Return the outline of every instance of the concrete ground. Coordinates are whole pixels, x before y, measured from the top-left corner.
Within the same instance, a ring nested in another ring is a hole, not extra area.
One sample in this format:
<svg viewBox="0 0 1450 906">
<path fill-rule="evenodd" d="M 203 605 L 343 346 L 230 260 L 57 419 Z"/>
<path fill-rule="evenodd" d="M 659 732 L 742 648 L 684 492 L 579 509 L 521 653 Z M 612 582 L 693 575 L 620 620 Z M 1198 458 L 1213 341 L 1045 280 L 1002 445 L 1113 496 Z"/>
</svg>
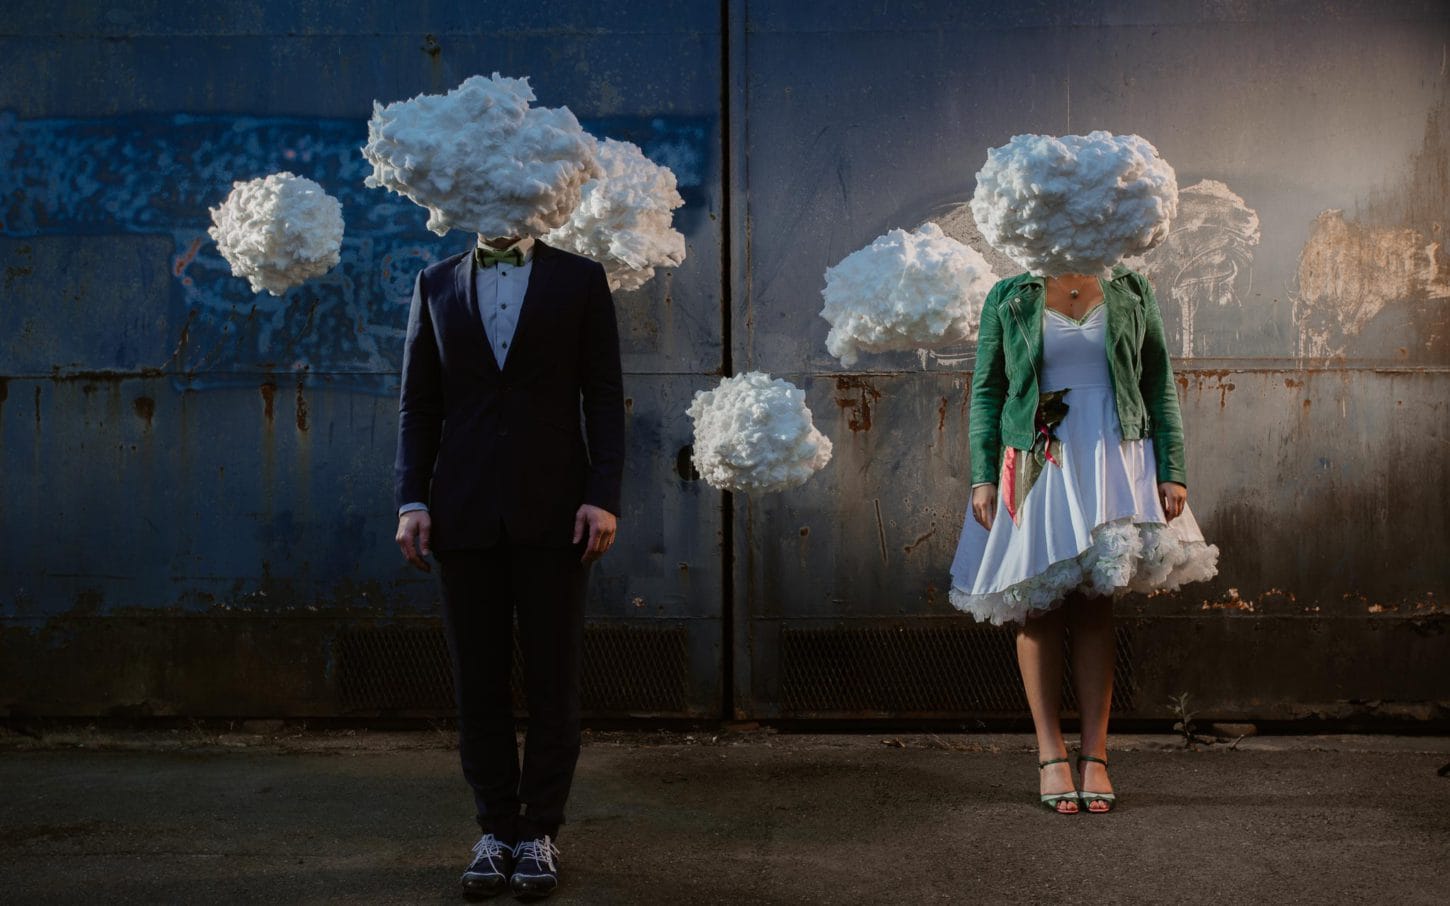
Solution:
<svg viewBox="0 0 1450 906">
<path fill-rule="evenodd" d="M 812 903 L 817 902 L 1444 903 L 1450 859 L 1450 779 L 1436 774 L 1450 759 L 1450 739 L 1389 737 L 1257 737 L 1191 751 L 1170 737 L 1119 736 L 1111 753 L 1121 807 L 1111 815 L 1054 816 L 1034 806 L 1036 770 L 1028 736 L 946 735 L 788 735 L 763 730 L 738 734 L 592 733 L 586 743 L 561 844 L 564 885 L 553 903 Z M 0 901 L 8 903 L 452 902 L 476 832 L 449 733 L 302 732 L 264 723 L 244 732 L 173 731 L 125 733 L 72 729 L 25 735 L 0 730 Z"/>
</svg>

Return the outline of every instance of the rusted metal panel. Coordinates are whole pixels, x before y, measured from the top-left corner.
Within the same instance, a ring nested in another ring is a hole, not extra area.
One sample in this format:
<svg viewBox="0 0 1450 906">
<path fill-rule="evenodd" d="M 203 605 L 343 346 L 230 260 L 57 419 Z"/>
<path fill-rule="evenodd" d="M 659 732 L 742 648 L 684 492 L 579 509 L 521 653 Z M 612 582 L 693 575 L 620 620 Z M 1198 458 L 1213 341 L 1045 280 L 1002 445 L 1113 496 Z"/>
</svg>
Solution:
<svg viewBox="0 0 1450 906">
<path fill-rule="evenodd" d="M 0 713 L 100 714 L 329 715 L 347 711 L 335 646 L 346 629 L 441 625 L 435 581 L 398 563 L 388 471 L 397 423 L 393 397 L 329 386 L 324 375 L 176 393 L 171 378 L 10 379 L 0 409 L 0 446 L 8 457 L 0 481 L 8 537 L 24 539 L 4 551 L 5 597 L 0 629 Z M 710 377 L 626 375 L 625 382 L 628 444 L 620 545 L 593 568 L 586 616 L 612 640 L 629 631 L 683 634 L 685 703 L 674 716 L 712 716 L 719 711 L 721 672 L 719 495 L 678 471 L 678 452 L 690 435 L 685 403 Z M 626 644 L 603 648 L 626 688 L 633 664 Z M 418 670 L 447 668 L 424 659 L 410 662 Z M 649 708 L 615 708 L 614 716 Z"/>
<path fill-rule="evenodd" d="M 832 464 L 797 491 L 735 501 L 735 705 L 741 715 L 790 716 L 784 638 L 797 631 L 862 636 L 942 632 L 921 650 L 948 651 L 962 620 L 947 602 L 948 570 L 969 497 L 966 426 L 972 343 L 925 353 L 870 354 L 847 372 L 826 352 L 820 293 L 825 269 L 886 230 L 932 222 L 984 252 L 1003 277 L 1019 269 L 983 245 L 966 204 L 986 150 L 1021 132 L 1135 131 L 1153 141 L 1178 173 L 1182 205 L 1168 242 L 1134 264 L 1156 285 L 1186 411 L 1191 501 L 1208 537 L 1223 549 L 1219 578 L 1176 595 L 1122 601 L 1119 612 L 1137 628 L 1135 716 L 1166 717 L 1166 695 L 1189 692 L 1204 710 L 1251 717 L 1439 717 L 1450 697 L 1447 542 L 1444 402 L 1450 394 L 1450 259 L 1445 258 L 1450 85 L 1444 61 L 1450 23 L 1435 3 L 1317 5 L 1112 2 L 1019 4 L 781 5 L 749 8 L 742 107 L 749 112 L 748 269 L 734 292 L 733 365 L 795 380 L 836 449 Z M 881 716 L 846 694 L 831 717 Z M 861 667 L 875 670 L 895 656 L 883 640 Z M 963 655 L 960 671 L 993 669 Z"/>
<path fill-rule="evenodd" d="M 568 104 L 592 133 L 631 140 L 674 171 L 687 205 L 675 215 L 690 254 L 640 291 L 617 294 L 630 441 L 621 544 L 595 571 L 587 617 L 611 639 L 631 639 L 631 627 L 683 638 L 687 667 L 677 715 L 717 714 L 721 697 L 719 495 L 678 476 L 678 450 L 688 441 L 687 398 L 721 368 L 721 46 L 719 9 L 686 3 L 611 11 L 586 3 L 534 5 L 482 20 L 470 3 L 252 4 L 243 12 L 219 7 L 177 19 L 165 3 L 10 9 L 0 49 L 0 281 L 0 565 L 0 713 L 334 714 L 348 707 L 339 683 L 338 640 L 346 629 L 437 623 L 435 581 L 405 567 L 392 542 L 391 477 L 402 330 L 416 270 L 468 246 L 472 237 L 426 233 L 421 208 L 361 182 L 368 169 L 360 154 L 372 103 L 449 89 L 476 72 L 529 76 L 544 105 Z M 253 295 L 220 257 L 205 230 L 233 181 L 284 169 L 314 178 L 342 202 L 347 226 L 339 267 L 282 298 Z M 628 644 L 611 642 L 619 660 L 609 669 L 628 670 Z"/>
<path fill-rule="evenodd" d="M 1188 692 L 1205 715 L 1445 719 L 1447 546 L 1444 402 L 1450 389 L 1450 267 L 1442 251 L 1447 196 L 1447 24 L 1440 3 L 1115 3 L 720 3 L 534 5 L 482 25 L 468 3 L 254 4 L 175 18 L 157 1 L 110 9 L 75 3 L 11 10 L 0 49 L 0 379 L 0 713 L 320 715 L 370 707 L 343 679 L 372 650 L 382 672 L 437 648 L 375 645 L 370 630 L 436 632 L 434 583 L 404 568 L 392 546 L 388 492 L 400 337 L 412 273 L 467 243 L 425 233 L 420 210 L 360 183 L 369 102 L 447 89 L 477 71 L 530 75 L 544 104 L 569 104 L 593 132 L 634 140 L 680 175 L 687 262 L 618 300 L 631 432 L 621 543 L 596 572 L 588 612 L 596 628 L 660 630 L 644 647 L 670 663 L 685 632 L 686 715 L 711 716 L 727 698 L 739 716 L 966 716 L 968 698 L 890 697 L 882 709 L 843 694 L 839 707 L 791 685 L 812 652 L 863 651 L 860 670 L 912 652 L 934 652 L 936 673 L 992 669 L 968 650 L 944 583 L 967 498 L 966 408 L 973 347 L 867 357 L 848 374 L 824 351 L 823 270 L 886 230 L 934 221 L 965 242 L 976 234 L 964 205 L 986 149 L 1020 132 L 1131 131 L 1148 136 L 1177 168 L 1184 204 L 1170 242 L 1138 264 L 1157 285 L 1186 407 L 1193 507 L 1223 556 L 1220 578 L 1183 594 L 1124 600 L 1137 717 L 1165 717 L 1166 695 Z M 681 470 L 689 396 L 725 371 L 754 369 L 797 381 L 837 450 L 834 463 L 800 489 L 764 498 L 718 495 Z M 318 180 L 341 199 L 349 226 L 339 269 L 280 300 L 249 295 L 206 240 L 207 212 L 235 179 L 286 168 Z M 916 641 L 860 650 L 896 632 Z"/>
</svg>

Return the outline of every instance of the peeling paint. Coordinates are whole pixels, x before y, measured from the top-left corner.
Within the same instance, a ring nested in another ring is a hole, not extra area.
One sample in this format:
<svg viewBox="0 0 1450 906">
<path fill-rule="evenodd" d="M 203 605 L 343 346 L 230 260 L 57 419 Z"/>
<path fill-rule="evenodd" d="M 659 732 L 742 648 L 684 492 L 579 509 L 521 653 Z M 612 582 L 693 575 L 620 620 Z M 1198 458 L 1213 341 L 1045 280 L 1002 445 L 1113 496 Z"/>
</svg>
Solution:
<svg viewBox="0 0 1450 906">
<path fill-rule="evenodd" d="M 1410 301 L 1450 301 L 1450 261 L 1445 258 L 1440 242 L 1428 239 L 1415 229 L 1360 224 L 1346 219 L 1342 211 L 1335 209 L 1320 214 L 1300 255 L 1293 312 L 1299 355 L 1320 357 L 1344 354 L 1348 341 L 1360 332 L 1385 309 Z"/>
<path fill-rule="evenodd" d="M 1145 255 L 1123 262 L 1147 275 L 1164 314 L 1178 313 L 1178 346 L 1184 358 L 1195 355 L 1196 315 L 1200 308 L 1213 305 L 1241 307 L 1252 291 L 1251 273 L 1255 248 L 1261 241 L 1259 214 L 1222 181 L 1206 179 L 1179 191 L 1180 208 L 1166 241 Z"/>
</svg>

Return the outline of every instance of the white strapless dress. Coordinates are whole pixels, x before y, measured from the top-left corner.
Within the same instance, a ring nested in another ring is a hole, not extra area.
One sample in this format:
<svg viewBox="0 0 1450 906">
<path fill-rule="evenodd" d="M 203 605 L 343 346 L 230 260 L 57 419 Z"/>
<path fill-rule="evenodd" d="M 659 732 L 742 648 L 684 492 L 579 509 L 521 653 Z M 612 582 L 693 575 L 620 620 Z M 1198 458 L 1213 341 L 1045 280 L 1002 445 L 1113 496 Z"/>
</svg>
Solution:
<svg viewBox="0 0 1450 906">
<path fill-rule="evenodd" d="M 1122 440 L 1106 352 L 1106 311 L 1101 303 L 1080 322 L 1045 307 L 1042 391 L 1070 388 L 1064 399 L 1069 410 L 1055 432 L 1061 443 L 1060 466 L 1047 463 L 1023 501 L 1017 524 L 1009 515 L 1001 494 L 990 534 L 976 522 L 969 507 L 952 567 L 951 604 L 980 620 L 1000 624 L 1016 622 L 1057 607 L 1073 590 L 1095 595 L 1175 589 L 1186 583 L 1209 579 L 1217 573 L 1218 547 L 1207 544 L 1189 508 L 1168 524 L 1158 494 L 1152 439 Z"/>
</svg>

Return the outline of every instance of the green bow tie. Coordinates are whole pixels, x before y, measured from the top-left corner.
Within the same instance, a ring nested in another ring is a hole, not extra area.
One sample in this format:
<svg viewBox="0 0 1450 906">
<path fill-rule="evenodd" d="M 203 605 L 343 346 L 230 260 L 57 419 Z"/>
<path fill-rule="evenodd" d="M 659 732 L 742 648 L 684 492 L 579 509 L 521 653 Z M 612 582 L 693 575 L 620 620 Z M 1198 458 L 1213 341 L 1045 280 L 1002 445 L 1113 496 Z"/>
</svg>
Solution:
<svg viewBox="0 0 1450 906">
<path fill-rule="evenodd" d="M 475 259 L 479 267 L 490 267 L 502 262 L 510 263 L 516 267 L 521 267 L 524 262 L 524 255 L 522 250 L 516 246 L 501 250 L 483 246 L 477 246 L 474 253 Z"/>
</svg>

